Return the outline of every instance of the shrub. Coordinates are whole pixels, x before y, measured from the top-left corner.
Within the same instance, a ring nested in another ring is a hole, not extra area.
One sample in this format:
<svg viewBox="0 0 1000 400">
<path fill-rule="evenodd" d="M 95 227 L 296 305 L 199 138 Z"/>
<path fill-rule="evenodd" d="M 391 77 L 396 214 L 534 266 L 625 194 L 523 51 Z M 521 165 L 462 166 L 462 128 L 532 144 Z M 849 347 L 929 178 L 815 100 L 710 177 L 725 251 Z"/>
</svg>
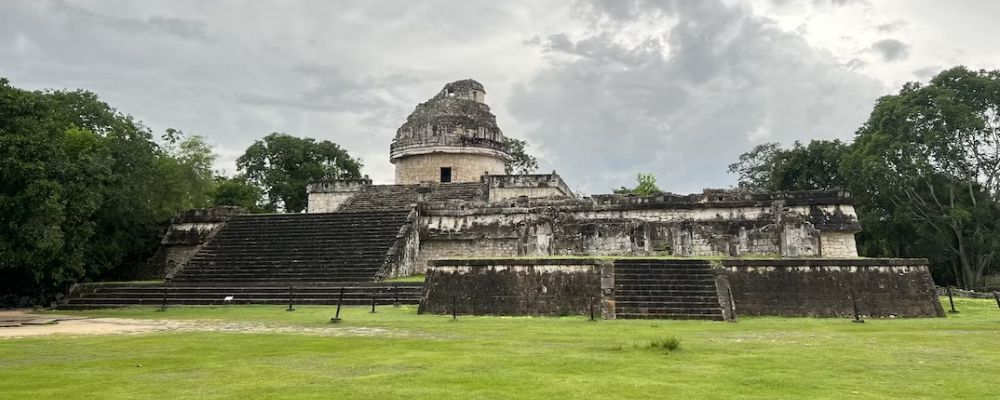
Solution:
<svg viewBox="0 0 1000 400">
<path fill-rule="evenodd" d="M 650 342 L 649 347 L 653 349 L 661 349 L 668 353 L 679 349 L 680 345 L 680 341 L 676 337 L 670 336 L 672 337 L 656 339 Z"/>
</svg>

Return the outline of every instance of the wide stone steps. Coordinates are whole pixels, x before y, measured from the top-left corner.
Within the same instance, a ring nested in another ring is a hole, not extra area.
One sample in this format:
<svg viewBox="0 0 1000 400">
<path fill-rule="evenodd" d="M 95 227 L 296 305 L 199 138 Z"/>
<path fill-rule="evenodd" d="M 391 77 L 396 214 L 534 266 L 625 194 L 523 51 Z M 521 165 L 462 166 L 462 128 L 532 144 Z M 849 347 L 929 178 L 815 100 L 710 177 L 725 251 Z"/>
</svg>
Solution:
<svg viewBox="0 0 1000 400">
<path fill-rule="evenodd" d="M 711 266 L 706 260 L 619 260 L 615 262 L 615 300 L 616 318 L 627 319 L 682 319 L 723 320 L 722 312 Z"/>
<path fill-rule="evenodd" d="M 714 283 L 710 284 L 705 283 L 691 284 L 673 284 L 669 283 L 665 284 L 653 283 L 649 284 L 645 283 L 639 284 L 616 284 L 616 292 L 640 292 L 649 291 L 656 292 L 683 291 L 687 292 L 700 290 L 715 293 L 716 289 Z"/>
<path fill-rule="evenodd" d="M 708 282 L 714 282 L 714 278 L 710 276 L 706 277 L 693 277 L 685 276 L 663 277 L 642 277 L 635 275 L 631 275 L 623 277 L 619 280 L 619 277 L 616 273 L 616 284 L 628 285 L 641 284 L 677 284 L 696 285 Z"/>
<path fill-rule="evenodd" d="M 396 233 L 396 229 L 384 229 L 375 231 L 362 229 L 358 227 L 344 226 L 336 227 L 332 227 L 321 229 L 309 229 L 289 231 L 275 230 L 264 228 L 250 232 L 229 232 L 224 235 L 217 237 L 223 242 L 231 241 L 237 243 L 258 240 L 262 240 L 271 241 L 275 239 L 275 235 L 283 235 L 277 239 L 295 240 L 296 239 L 312 237 L 321 241 L 325 238 L 329 240 L 336 240 L 340 239 L 357 242 L 362 242 L 361 237 L 379 237 L 387 233 Z M 323 233 L 325 236 L 317 238 L 312 236 L 317 233 Z"/>
<path fill-rule="evenodd" d="M 323 275 L 352 274 L 361 273 L 366 274 L 379 265 L 376 264 L 366 265 L 355 265 L 355 264 L 340 266 L 333 264 L 324 264 L 322 265 L 302 265 L 298 266 L 290 265 L 278 267 L 271 267 L 267 268 L 263 267 L 237 267 L 229 268 L 225 266 L 205 266 L 201 268 L 193 268 L 193 270 L 186 273 L 186 276 L 194 276 L 202 274 L 214 275 L 215 274 L 231 274 L 235 275 L 246 274 L 278 274 L 282 273 L 303 274 L 319 274 Z"/>
<path fill-rule="evenodd" d="M 278 268 L 295 267 L 313 267 L 340 266 L 348 269 L 352 267 L 357 268 L 368 268 L 372 266 L 379 266 L 383 264 L 385 256 L 375 258 L 367 258 L 355 257 L 336 259 L 338 258 L 310 259 L 273 259 L 255 260 L 251 259 L 241 260 L 230 260 L 226 259 L 210 260 L 189 263 L 188 265 L 198 265 L 202 268 L 210 269 L 214 267 L 221 269 L 237 269 L 241 268 L 250 269 L 268 269 L 273 270 Z"/>
<path fill-rule="evenodd" d="M 68 302 L 58 308 L 99 308 L 144 305 L 162 305 L 166 294 L 166 305 L 273 304 L 288 305 L 290 296 L 289 286 L 166 286 L 158 285 L 126 286 L 118 284 L 91 284 L 78 287 Z M 395 304 L 397 297 L 400 304 L 418 304 L 421 293 L 422 283 L 390 283 L 343 287 L 344 292 L 343 305 L 371 305 L 373 296 L 377 305 Z M 340 297 L 341 287 L 334 286 L 320 287 L 313 286 L 297 287 L 291 289 L 291 303 L 298 305 L 335 305 Z M 229 302 L 224 299 L 228 296 L 233 296 Z"/>
<path fill-rule="evenodd" d="M 290 259 L 295 260 L 324 261 L 340 261 L 352 259 L 362 260 L 363 259 L 371 259 L 371 257 L 384 256 L 385 254 L 380 251 L 360 252 L 332 252 L 322 253 L 318 251 L 311 254 L 300 252 L 289 252 L 286 254 L 277 253 L 261 254 L 220 254 L 198 255 L 195 260 L 206 262 L 220 262 L 224 261 L 231 262 L 251 261 L 258 262 L 275 262 L 286 261 Z"/>
<path fill-rule="evenodd" d="M 700 304 L 700 303 L 711 304 L 715 302 L 715 295 L 690 295 L 682 293 L 681 294 L 669 295 L 658 294 L 652 295 L 625 295 L 617 297 L 619 298 L 626 298 L 629 300 L 616 300 L 616 304 L 664 304 L 671 303 Z"/>
<path fill-rule="evenodd" d="M 668 319 L 691 320 L 705 320 L 722 321 L 724 320 L 721 314 L 717 315 L 699 314 L 669 313 L 660 314 L 645 312 L 616 312 L 616 318 L 623 319 Z"/>
<path fill-rule="evenodd" d="M 331 282 L 336 283 L 366 281 L 374 281 L 386 262 L 397 235 L 407 221 L 409 210 L 307 214 L 241 215 L 231 219 L 173 278 L 174 284 L 189 285 L 201 282 L 217 286 L 225 282 L 244 284 L 276 282 L 306 283 L 313 282 Z"/>
</svg>

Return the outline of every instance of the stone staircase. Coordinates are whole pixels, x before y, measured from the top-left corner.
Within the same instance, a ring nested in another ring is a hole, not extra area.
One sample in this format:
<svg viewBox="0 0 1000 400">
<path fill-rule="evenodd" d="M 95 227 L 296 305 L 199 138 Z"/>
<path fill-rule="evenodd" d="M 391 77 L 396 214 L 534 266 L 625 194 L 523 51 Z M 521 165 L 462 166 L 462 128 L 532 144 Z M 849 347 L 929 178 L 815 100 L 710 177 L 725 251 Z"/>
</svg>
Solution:
<svg viewBox="0 0 1000 400">
<path fill-rule="evenodd" d="M 683 319 L 720 320 L 724 319 L 715 282 L 714 274 L 708 261 L 702 260 L 659 259 L 620 259 L 615 261 L 615 299 L 616 319 Z"/>
<path fill-rule="evenodd" d="M 372 282 L 384 277 L 386 265 L 397 241 L 397 236 L 408 221 L 409 210 L 344 212 L 316 214 L 235 215 L 172 279 L 172 286 L 232 286 L 243 285 L 286 286 L 293 285 L 332 286 L 346 282 Z"/>
<path fill-rule="evenodd" d="M 144 305 L 161 306 L 166 292 L 167 305 L 269 304 L 278 305 L 289 305 L 289 286 L 210 286 L 140 285 L 125 283 L 90 283 L 76 285 L 71 292 L 67 303 L 59 306 L 60 309 L 82 309 L 120 307 Z M 344 288 L 344 305 L 371 305 L 373 293 L 378 305 L 393 305 L 398 297 L 400 304 L 418 304 L 421 294 L 422 282 L 402 282 L 400 283 L 369 283 L 347 284 L 339 286 L 295 286 L 292 290 L 292 302 L 296 305 L 333 305 L 337 303 L 341 288 Z M 229 301 L 224 300 L 228 296 L 234 297 Z"/>
</svg>

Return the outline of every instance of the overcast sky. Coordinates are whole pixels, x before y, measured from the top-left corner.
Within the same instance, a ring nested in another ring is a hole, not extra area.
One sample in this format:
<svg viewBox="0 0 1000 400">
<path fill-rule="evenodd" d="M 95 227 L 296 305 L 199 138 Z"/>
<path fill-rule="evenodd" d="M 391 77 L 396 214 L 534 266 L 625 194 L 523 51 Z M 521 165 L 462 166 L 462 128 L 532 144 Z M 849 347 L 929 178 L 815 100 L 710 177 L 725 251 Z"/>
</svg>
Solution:
<svg viewBox="0 0 1000 400">
<path fill-rule="evenodd" d="M 445 82 L 472 77 L 486 85 L 487 99 L 506 135 L 528 141 L 544 172 L 557 170 L 572 187 L 585 193 L 602 193 L 633 181 L 636 172 L 654 172 L 662 189 L 682 193 L 735 184 L 735 177 L 726 173 L 726 166 L 757 143 L 814 139 L 850 139 L 867 116 L 878 96 L 896 91 L 904 81 L 923 80 L 953 65 L 999 69 L 1000 1 L 879 0 L 501 1 L 166 1 L 0 1 L 0 74 L 22 89 L 85 88 L 159 132 L 171 127 L 207 137 L 220 155 L 218 169 L 234 174 L 236 157 L 255 140 L 274 131 L 335 141 L 363 160 L 366 172 L 378 183 L 391 183 L 393 175 L 387 149 L 396 130 L 416 104 L 433 96 Z"/>
</svg>

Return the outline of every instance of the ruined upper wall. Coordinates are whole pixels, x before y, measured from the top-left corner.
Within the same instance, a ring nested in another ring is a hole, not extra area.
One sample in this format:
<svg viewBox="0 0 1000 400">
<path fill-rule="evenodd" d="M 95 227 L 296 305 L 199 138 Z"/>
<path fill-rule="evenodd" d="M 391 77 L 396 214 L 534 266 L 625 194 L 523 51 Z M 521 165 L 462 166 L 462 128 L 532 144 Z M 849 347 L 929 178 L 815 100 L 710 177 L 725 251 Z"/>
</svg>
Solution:
<svg viewBox="0 0 1000 400">
<path fill-rule="evenodd" d="M 554 171 L 550 174 L 527 174 L 505 175 L 489 175 L 481 177 L 489 190 L 489 201 L 494 202 L 518 197 L 537 198 L 557 197 L 566 198 L 574 198 L 573 193 L 558 174 Z"/>
<path fill-rule="evenodd" d="M 333 180 L 315 181 L 309 183 L 307 187 L 308 200 L 307 203 L 307 213 L 313 213 L 334 212 L 339 210 L 343 204 L 352 198 L 358 193 L 364 191 L 373 184 L 371 179 L 366 176 L 364 178 L 358 179 Z"/>
<path fill-rule="evenodd" d="M 497 124 L 496 118 L 485 103 L 485 90 L 479 82 L 469 79 L 449 83 L 436 95 L 427 101 L 418 105 L 399 129 L 390 147 L 390 160 L 394 162 L 402 157 L 437 152 L 466 153 L 488 155 L 505 160 L 510 158 L 503 149 L 504 136 Z"/>
<path fill-rule="evenodd" d="M 431 203 L 422 205 L 423 230 L 421 256 L 425 260 L 462 256 L 541 256 L 556 255 L 647 256 L 651 255 L 712 256 L 857 257 L 854 234 L 861 229 L 848 193 L 842 192 L 797 192 L 748 195 L 708 191 L 702 194 L 685 196 L 668 195 L 657 198 L 639 198 L 623 196 L 599 196 L 581 199 L 541 199 L 519 198 L 493 202 Z"/>
</svg>

